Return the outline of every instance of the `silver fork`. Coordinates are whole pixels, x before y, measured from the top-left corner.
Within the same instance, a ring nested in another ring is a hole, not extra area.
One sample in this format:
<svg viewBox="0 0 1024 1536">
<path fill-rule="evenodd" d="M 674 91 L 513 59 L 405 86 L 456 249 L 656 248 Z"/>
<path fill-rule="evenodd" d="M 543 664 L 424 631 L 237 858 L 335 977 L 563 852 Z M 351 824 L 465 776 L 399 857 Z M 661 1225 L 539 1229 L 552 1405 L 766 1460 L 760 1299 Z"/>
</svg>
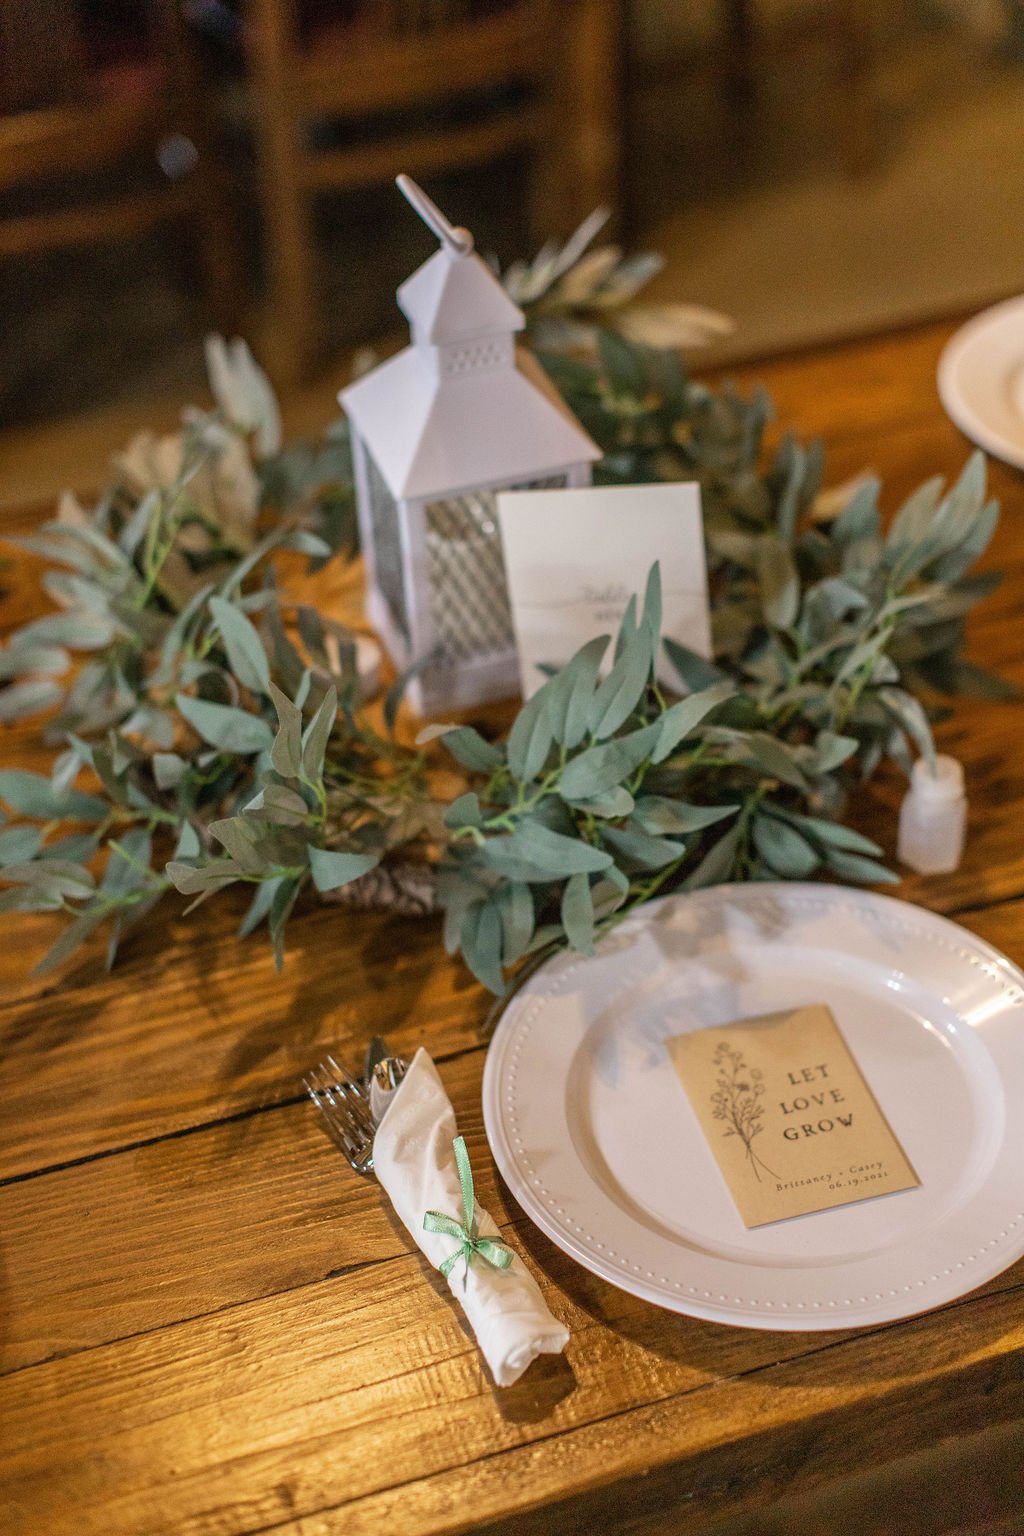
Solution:
<svg viewBox="0 0 1024 1536">
<path fill-rule="evenodd" d="M 359 1083 L 341 1069 L 333 1056 L 329 1055 L 303 1078 L 304 1086 L 323 1117 L 330 1134 L 355 1172 L 366 1175 L 373 1174 L 373 1140 L 376 1127 L 406 1071 L 406 1061 L 388 1054 L 385 1042 L 375 1038 L 368 1054 L 365 1084 Z"/>
<path fill-rule="evenodd" d="M 374 1125 L 367 1096 L 363 1088 L 339 1067 L 333 1056 L 329 1056 L 303 1077 L 304 1086 L 321 1114 L 332 1137 L 355 1172 L 365 1176 L 373 1173 L 373 1147 Z"/>
</svg>

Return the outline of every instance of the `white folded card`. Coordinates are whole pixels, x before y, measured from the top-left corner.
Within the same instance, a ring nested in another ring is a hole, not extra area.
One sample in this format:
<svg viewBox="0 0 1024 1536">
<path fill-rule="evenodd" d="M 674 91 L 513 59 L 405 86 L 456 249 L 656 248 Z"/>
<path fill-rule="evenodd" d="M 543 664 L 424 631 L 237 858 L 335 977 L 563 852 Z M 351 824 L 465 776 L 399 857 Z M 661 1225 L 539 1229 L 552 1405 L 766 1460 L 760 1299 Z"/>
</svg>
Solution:
<svg viewBox="0 0 1024 1536">
<path fill-rule="evenodd" d="M 519 655 L 523 697 L 528 697 L 544 680 L 543 665 L 562 667 L 582 645 L 600 634 L 615 634 L 631 595 L 642 599 L 650 567 L 660 561 L 663 604 L 663 633 L 705 657 L 711 654 L 709 603 L 699 485 L 692 483 L 500 492 L 497 501 L 509 593 Z M 668 669 L 664 680 L 679 684 Z"/>
</svg>

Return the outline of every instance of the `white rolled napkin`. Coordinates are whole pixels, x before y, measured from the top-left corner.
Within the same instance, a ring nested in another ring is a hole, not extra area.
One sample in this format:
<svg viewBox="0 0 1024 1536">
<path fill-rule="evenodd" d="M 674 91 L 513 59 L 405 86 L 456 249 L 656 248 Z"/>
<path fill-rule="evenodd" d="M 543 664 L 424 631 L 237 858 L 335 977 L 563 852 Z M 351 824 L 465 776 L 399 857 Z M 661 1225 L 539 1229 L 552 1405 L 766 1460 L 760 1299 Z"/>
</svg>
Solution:
<svg viewBox="0 0 1024 1536">
<path fill-rule="evenodd" d="M 373 1153 L 375 1171 L 396 1212 L 432 1265 L 439 1269 L 457 1248 L 456 1238 L 424 1229 L 426 1212 L 441 1212 L 461 1224 L 464 1218 L 462 1192 L 453 1147 L 457 1131 L 454 1112 L 431 1057 L 419 1049 L 376 1131 Z M 517 1254 L 508 1267 L 500 1270 L 476 1255 L 468 1266 L 460 1259 L 448 1275 L 448 1286 L 464 1310 L 496 1383 L 505 1387 L 516 1381 L 538 1354 L 562 1352 L 570 1335 L 551 1315 L 537 1285 Z M 479 1236 L 500 1238 L 498 1228 L 487 1212 L 474 1203 Z"/>
</svg>

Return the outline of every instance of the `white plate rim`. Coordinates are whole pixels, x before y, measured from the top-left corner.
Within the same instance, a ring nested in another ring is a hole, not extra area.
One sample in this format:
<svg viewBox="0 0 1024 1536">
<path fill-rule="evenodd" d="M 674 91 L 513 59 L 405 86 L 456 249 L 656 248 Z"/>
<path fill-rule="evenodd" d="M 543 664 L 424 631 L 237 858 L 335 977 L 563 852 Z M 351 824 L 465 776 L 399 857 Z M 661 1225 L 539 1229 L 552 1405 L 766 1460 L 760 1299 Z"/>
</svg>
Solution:
<svg viewBox="0 0 1024 1536">
<path fill-rule="evenodd" d="M 510 1191 L 532 1221 L 562 1250 L 616 1287 L 669 1310 L 715 1322 L 776 1331 L 826 1331 L 879 1324 L 914 1316 L 957 1299 L 997 1276 L 1024 1255 L 1024 1210 L 1016 1213 L 997 1235 L 940 1275 L 932 1274 L 933 1290 L 921 1278 L 897 1291 L 849 1300 L 841 1306 L 831 1300 L 816 1310 L 781 1308 L 758 1312 L 756 1300 L 739 1308 L 703 1299 L 697 1288 L 667 1290 L 664 1285 L 648 1283 L 639 1267 L 624 1260 L 613 1264 L 571 1232 L 534 1190 L 518 1165 L 504 1123 L 501 1100 L 503 1057 L 523 1014 L 545 979 L 565 975 L 588 963 L 586 957 L 562 952 L 541 966 L 511 1000 L 497 1026 L 488 1050 L 483 1077 L 483 1114 L 486 1135 L 496 1163 Z M 889 911 L 930 931 L 934 941 L 979 967 L 1008 994 L 1008 1006 L 1024 1007 L 1024 972 L 991 944 L 937 913 L 873 891 L 811 882 L 761 882 L 717 886 L 690 893 L 674 893 L 639 908 L 620 925 L 618 933 L 651 921 L 658 909 L 669 903 L 737 900 L 741 903 L 768 898 L 838 898 Z"/>
<path fill-rule="evenodd" d="M 1016 468 L 1024 469 L 1024 419 L 1021 423 L 1019 439 L 1009 437 L 977 411 L 964 391 L 962 374 L 965 361 L 980 344 L 996 339 L 1015 322 L 1024 322 L 1024 296 L 1015 296 L 988 308 L 973 317 L 958 329 L 946 344 L 940 357 L 937 373 L 938 391 L 944 408 L 955 425 L 972 441 L 998 459 Z M 1024 365 L 1024 348 L 1018 361 Z M 1024 323 L 1019 330 L 1024 337 Z"/>
</svg>

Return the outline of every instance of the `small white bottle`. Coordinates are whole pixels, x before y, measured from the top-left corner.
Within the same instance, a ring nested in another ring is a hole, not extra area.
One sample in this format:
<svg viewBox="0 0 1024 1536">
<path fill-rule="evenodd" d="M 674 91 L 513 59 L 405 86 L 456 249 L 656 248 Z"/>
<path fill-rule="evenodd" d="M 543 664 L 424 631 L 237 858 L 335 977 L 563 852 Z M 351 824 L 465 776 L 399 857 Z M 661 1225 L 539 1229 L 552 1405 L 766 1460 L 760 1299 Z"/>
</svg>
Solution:
<svg viewBox="0 0 1024 1536">
<path fill-rule="evenodd" d="M 919 758 L 913 766 L 910 789 L 900 806 L 897 856 L 903 864 L 920 874 L 948 873 L 958 869 L 963 847 L 967 808 L 962 764 L 950 756 L 938 755 L 934 773 L 925 758 Z"/>
</svg>

